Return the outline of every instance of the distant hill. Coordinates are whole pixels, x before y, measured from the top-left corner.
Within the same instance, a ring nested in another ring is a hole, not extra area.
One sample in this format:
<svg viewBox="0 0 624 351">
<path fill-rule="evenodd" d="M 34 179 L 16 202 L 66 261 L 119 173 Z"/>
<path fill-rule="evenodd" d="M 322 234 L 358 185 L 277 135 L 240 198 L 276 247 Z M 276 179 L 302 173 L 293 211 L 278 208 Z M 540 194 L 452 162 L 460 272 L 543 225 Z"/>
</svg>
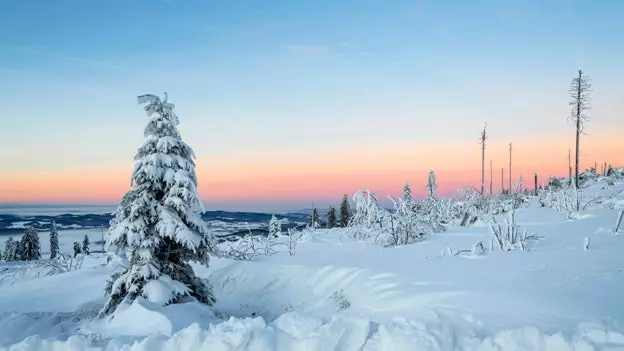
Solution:
<svg viewBox="0 0 624 351">
<path fill-rule="evenodd" d="M 59 229 L 84 229 L 104 227 L 107 228 L 112 217 L 111 213 L 70 213 L 49 215 L 45 214 L 30 215 L 26 214 L 4 214 L 0 213 L 0 235 L 5 234 L 10 234 L 22 232 L 26 227 L 33 227 L 39 230 L 49 230 L 54 221 Z M 225 224 L 244 223 L 254 224 L 256 228 L 267 226 L 272 214 L 265 213 L 247 212 L 207 211 L 201 214 L 202 219 L 207 222 L 221 222 Z M 286 220 L 294 224 L 299 223 L 306 223 L 308 215 L 301 213 L 287 213 L 285 214 L 277 214 L 276 217 L 281 220 Z M 233 233 L 241 229 L 232 229 Z M 51 208 L 51 212 L 56 211 Z"/>
</svg>

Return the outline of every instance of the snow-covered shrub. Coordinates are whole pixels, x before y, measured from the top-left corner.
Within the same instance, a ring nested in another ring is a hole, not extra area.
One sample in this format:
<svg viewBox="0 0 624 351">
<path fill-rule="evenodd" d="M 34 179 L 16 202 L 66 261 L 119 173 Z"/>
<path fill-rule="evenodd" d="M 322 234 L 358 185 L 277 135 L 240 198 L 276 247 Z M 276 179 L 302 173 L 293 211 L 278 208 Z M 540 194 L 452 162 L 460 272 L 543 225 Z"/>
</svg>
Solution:
<svg viewBox="0 0 624 351">
<path fill-rule="evenodd" d="M 355 213 L 351 218 L 349 225 L 350 229 L 348 233 L 354 240 L 364 240 L 376 237 L 384 228 L 384 223 L 389 221 L 390 214 L 384 209 L 380 207 L 373 193 L 368 190 L 364 191 L 357 191 L 353 197 L 356 207 Z"/>
<path fill-rule="evenodd" d="M 567 188 L 555 191 L 546 190 L 541 193 L 539 201 L 542 206 L 551 208 L 565 215 L 567 219 L 572 219 L 576 218 L 577 214 L 585 210 L 594 203 L 596 203 L 599 198 L 588 199 L 583 192 L 579 191 L 572 187 Z"/>
<path fill-rule="evenodd" d="M 82 266 L 84 259 L 84 255 L 79 255 L 76 257 L 72 257 L 71 255 L 63 254 L 59 254 L 53 259 L 40 261 L 41 266 L 49 269 L 46 275 L 52 275 L 70 272 L 71 271 L 79 270 Z"/>
<path fill-rule="evenodd" d="M 258 256 L 270 256 L 278 253 L 278 249 L 283 248 L 286 244 L 276 241 L 276 236 L 269 234 L 266 237 L 261 235 L 253 235 L 251 229 L 247 223 L 247 225 L 249 234 L 248 234 L 237 240 L 233 241 L 225 241 L 218 245 L 219 249 L 219 256 L 232 259 L 249 261 Z"/>
<path fill-rule="evenodd" d="M 518 249 L 525 251 L 530 250 L 529 243 L 540 238 L 536 235 L 528 235 L 525 228 L 522 232 L 516 223 L 515 218 L 515 211 L 511 211 L 505 220 L 505 224 L 502 225 L 497 222 L 495 218 L 491 219 L 490 226 L 493 243 L 491 246 L 492 251 L 496 245 L 501 251 L 512 251 Z"/>
<path fill-rule="evenodd" d="M 395 212 L 387 216 L 391 224 L 380 230 L 377 240 L 381 239 L 381 245 L 388 246 L 405 245 L 415 241 L 420 241 L 426 233 L 430 231 L 430 228 L 427 228 L 425 222 L 418 218 L 417 214 L 413 209 L 413 203 L 403 197 L 396 199 L 390 196 L 390 199 L 393 203 Z"/>
<path fill-rule="evenodd" d="M 334 301 L 337 305 L 339 310 L 343 310 L 348 308 L 352 305 L 348 299 L 345 295 L 343 289 L 337 289 L 330 297 L 330 299 Z"/>
<path fill-rule="evenodd" d="M 484 246 L 482 242 L 483 241 L 478 241 L 473 247 L 471 251 L 471 254 L 477 256 L 481 256 L 487 254 L 487 250 Z"/>
<path fill-rule="evenodd" d="M 291 228 L 288 228 L 288 237 L 289 255 L 291 256 L 295 256 L 297 243 L 299 239 L 300 235 L 300 233 L 295 230 Z"/>
</svg>

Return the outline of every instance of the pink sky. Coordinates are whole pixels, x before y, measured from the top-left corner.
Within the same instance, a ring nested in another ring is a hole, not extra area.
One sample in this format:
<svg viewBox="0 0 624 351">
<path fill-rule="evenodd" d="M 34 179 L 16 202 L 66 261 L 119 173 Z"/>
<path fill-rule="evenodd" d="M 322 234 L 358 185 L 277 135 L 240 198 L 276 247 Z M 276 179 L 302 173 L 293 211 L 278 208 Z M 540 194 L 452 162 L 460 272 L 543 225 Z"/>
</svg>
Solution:
<svg viewBox="0 0 624 351">
<path fill-rule="evenodd" d="M 252 154 L 242 154 L 238 157 L 198 157 L 197 162 L 200 196 L 210 207 L 235 204 L 243 208 L 245 203 L 315 203 L 324 204 L 337 203 L 344 193 L 350 194 L 359 189 L 370 189 L 383 197 L 390 194 L 399 194 L 404 183 L 409 181 L 416 196 L 424 194 L 428 170 L 436 171 L 440 193 L 447 193 L 469 185 L 478 187 L 480 182 L 480 152 L 478 142 L 469 144 L 453 143 L 402 144 L 338 149 L 316 150 L 312 153 L 290 153 L 285 150 L 265 158 Z M 35 203 L 77 203 L 116 204 L 129 186 L 131 165 L 130 161 L 124 164 L 118 164 L 48 171 L 12 172 L 0 174 L 0 202 Z M 549 175 L 567 175 L 568 140 L 553 139 L 548 141 L 517 142 L 514 146 L 513 179 L 523 176 L 525 186 L 533 187 L 533 173 L 537 171 L 541 182 Z M 607 162 L 614 165 L 623 165 L 622 141 L 614 135 L 593 136 L 583 139 L 582 168 L 588 168 L 595 163 Z M 505 166 L 505 186 L 507 186 L 507 142 L 492 140 L 488 145 L 486 160 L 486 188 L 489 187 L 489 159 L 493 160 L 495 192 L 500 188 L 500 169 Z"/>
</svg>

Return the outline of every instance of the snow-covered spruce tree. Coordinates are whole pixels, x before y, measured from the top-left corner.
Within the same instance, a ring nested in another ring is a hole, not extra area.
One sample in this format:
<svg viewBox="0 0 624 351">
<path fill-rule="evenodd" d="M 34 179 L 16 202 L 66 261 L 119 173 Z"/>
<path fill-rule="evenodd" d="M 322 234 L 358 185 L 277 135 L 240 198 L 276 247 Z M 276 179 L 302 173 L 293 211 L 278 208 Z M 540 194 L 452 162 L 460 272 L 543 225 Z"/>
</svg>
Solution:
<svg viewBox="0 0 624 351">
<path fill-rule="evenodd" d="M 344 228 L 348 226 L 351 218 L 351 211 L 350 206 L 348 200 L 347 194 L 344 194 L 343 199 L 340 206 L 340 226 Z"/>
<path fill-rule="evenodd" d="M 408 183 L 405 183 L 404 187 L 403 188 L 403 193 L 402 198 L 406 203 L 410 203 L 412 202 L 412 198 L 411 189 Z"/>
<path fill-rule="evenodd" d="M 50 248 L 50 259 L 55 259 L 59 253 L 59 249 L 58 234 L 55 222 L 53 222 L 49 236 Z"/>
<path fill-rule="evenodd" d="M 318 213 L 318 210 L 315 205 L 314 207 L 313 205 L 312 214 L 310 218 L 309 226 L 312 228 L 319 228 L 320 226 L 320 217 Z"/>
<path fill-rule="evenodd" d="M 75 241 L 73 244 L 74 258 L 81 254 L 81 246 L 79 242 Z"/>
<path fill-rule="evenodd" d="M 330 229 L 335 227 L 336 225 L 337 220 L 336 215 L 336 209 L 332 206 L 330 206 L 329 209 L 327 219 L 327 228 Z"/>
<path fill-rule="evenodd" d="M 18 242 L 14 241 L 12 237 L 10 237 L 5 241 L 4 254 L 3 252 L 2 258 L 6 261 L 13 261 L 19 258 L 17 256 L 18 246 Z"/>
<path fill-rule="evenodd" d="M 269 230 L 268 228 L 269 233 L 268 234 L 269 238 L 276 238 L 281 235 L 281 226 L 278 220 L 274 214 L 270 219 L 269 224 Z"/>
<path fill-rule="evenodd" d="M 433 170 L 431 171 L 430 171 L 428 175 L 427 188 L 429 197 L 435 197 L 436 193 L 437 185 L 435 172 Z"/>
<path fill-rule="evenodd" d="M 27 228 L 24 233 L 20 242 L 20 259 L 25 261 L 28 260 L 37 260 L 41 259 L 41 255 L 40 248 L 39 238 L 37 230 L 33 228 Z"/>
<path fill-rule="evenodd" d="M 137 153 L 132 174 L 132 189 L 124 195 L 108 233 L 107 246 L 114 246 L 117 252 L 129 258 L 129 265 L 113 275 L 105 290 L 109 298 L 100 313 L 100 317 L 113 313 L 122 301 L 129 303 L 140 297 L 157 304 L 164 305 L 184 302 L 190 298 L 206 304 L 213 304 L 215 300 L 212 290 L 207 282 L 197 277 L 188 262 L 195 261 L 208 265 L 210 252 L 216 252 L 214 240 L 198 212 L 202 209 L 198 194 L 193 150 L 182 139 L 177 127 L 179 120 L 173 110 L 175 106 L 167 101 L 166 93 L 164 101 L 154 95 L 143 95 L 138 98 L 139 104 L 145 104 L 145 110 L 150 118 L 144 132 L 146 140 Z"/>
<path fill-rule="evenodd" d="M 82 244 L 82 252 L 88 255 L 90 254 L 90 250 L 89 245 L 90 244 L 88 236 L 85 234 Z"/>
</svg>

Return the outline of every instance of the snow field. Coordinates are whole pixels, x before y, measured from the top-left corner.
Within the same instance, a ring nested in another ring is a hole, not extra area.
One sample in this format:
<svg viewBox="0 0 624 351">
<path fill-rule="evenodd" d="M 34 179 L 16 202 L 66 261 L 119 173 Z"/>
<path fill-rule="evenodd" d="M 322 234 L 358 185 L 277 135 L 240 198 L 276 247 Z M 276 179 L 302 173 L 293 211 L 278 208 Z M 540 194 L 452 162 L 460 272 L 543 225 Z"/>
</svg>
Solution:
<svg viewBox="0 0 624 351">
<path fill-rule="evenodd" d="M 4 350 L 390 350 L 624 350 L 624 306 L 621 302 L 624 289 L 624 235 L 611 232 L 619 211 L 607 208 L 586 211 L 575 220 L 567 220 L 565 215 L 550 209 L 532 207 L 516 211 L 519 227 L 542 237 L 528 252 L 491 252 L 484 256 L 461 255 L 448 257 L 447 248 L 469 250 L 478 240 L 489 246 L 489 228 L 482 223 L 467 228 L 451 226 L 446 232 L 429 236 L 425 241 L 406 246 L 381 248 L 366 242 L 343 241 L 343 229 L 319 230 L 299 243 L 294 257 L 285 252 L 272 256 L 257 257 L 252 263 L 213 258 L 210 269 L 195 264 L 195 271 L 212 282 L 218 303 L 211 309 L 192 303 L 161 307 L 141 299 L 119 310 L 111 321 L 93 319 L 104 302 L 103 288 L 112 268 L 103 265 L 104 257 L 92 254 L 81 270 L 48 277 L 24 277 L 11 284 L 0 285 L 0 346 Z M 74 240 L 81 240 L 85 231 L 60 231 L 61 251 L 69 251 Z M 620 184 L 614 189 L 619 203 L 624 186 Z M 47 246 L 47 233 L 40 233 L 43 252 Z M 587 252 L 583 247 L 587 236 L 591 239 Z"/>
</svg>

